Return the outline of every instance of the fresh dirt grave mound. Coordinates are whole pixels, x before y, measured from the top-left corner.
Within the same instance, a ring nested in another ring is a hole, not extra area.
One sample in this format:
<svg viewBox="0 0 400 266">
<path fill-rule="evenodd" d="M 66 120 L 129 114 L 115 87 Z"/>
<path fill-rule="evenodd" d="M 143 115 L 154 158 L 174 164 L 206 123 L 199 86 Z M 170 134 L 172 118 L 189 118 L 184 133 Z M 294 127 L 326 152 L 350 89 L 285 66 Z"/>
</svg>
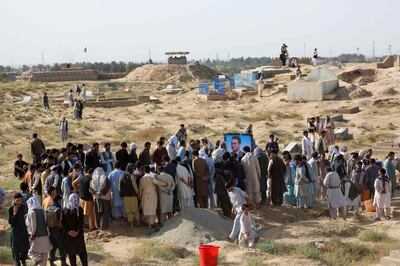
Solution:
<svg viewBox="0 0 400 266">
<path fill-rule="evenodd" d="M 388 88 L 387 88 L 382 91 L 382 94 L 385 96 L 393 96 L 398 94 L 399 92 L 392 87 Z"/>
<path fill-rule="evenodd" d="M 360 86 L 362 86 L 375 81 L 376 75 L 376 70 L 374 69 L 369 69 L 357 68 L 352 70 L 343 72 L 338 75 L 338 78 L 348 83 L 354 84 Z"/>
<path fill-rule="evenodd" d="M 358 88 L 349 93 L 350 98 L 352 99 L 356 99 L 361 98 L 368 97 L 372 96 L 372 94 L 371 92 L 366 90 L 362 88 Z"/>
<path fill-rule="evenodd" d="M 147 64 L 132 71 L 125 77 L 129 81 L 156 82 L 188 82 L 200 80 L 210 80 L 219 74 L 212 69 L 206 66 L 200 65 L 180 65 L 158 64 L 159 65 L 151 64 Z"/>
<path fill-rule="evenodd" d="M 168 220 L 160 230 L 152 237 L 157 240 L 170 243 L 181 246 L 188 246 L 195 247 L 202 243 L 206 243 L 223 240 L 224 235 L 229 234 L 232 228 L 233 222 L 232 220 L 222 216 L 218 213 L 214 211 L 206 209 L 201 209 L 190 207 L 185 209 L 176 216 Z"/>
</svg>

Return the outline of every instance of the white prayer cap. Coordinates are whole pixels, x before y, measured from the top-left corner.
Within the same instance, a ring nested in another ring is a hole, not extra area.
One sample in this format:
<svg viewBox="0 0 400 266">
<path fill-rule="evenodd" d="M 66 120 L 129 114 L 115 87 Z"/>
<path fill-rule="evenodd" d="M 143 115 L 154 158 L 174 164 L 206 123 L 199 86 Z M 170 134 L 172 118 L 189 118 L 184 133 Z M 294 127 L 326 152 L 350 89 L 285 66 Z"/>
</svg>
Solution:
<svg viewBox="0 0 400 266">
<path fill-rule="evenodd" d="M 170 141 L 174 146 L 177 145 L 178 140 L 176 135 L 172 135 L 169 139 L 169 143 Z"/>
<path fill-rule="evenodd" d="M 137 144 L 133 143 L 130 145 L 130 149 L 133 150 L 131 149 L 136 149 L 137 148 Z"/>
<path fill-rule="evenodd" d="M 201 149 L 199 152 L 199 156 L 201 157 L 205 157 L 206 155 L 206 151 L 205 153 L 204 149 Z"/>
</svg>

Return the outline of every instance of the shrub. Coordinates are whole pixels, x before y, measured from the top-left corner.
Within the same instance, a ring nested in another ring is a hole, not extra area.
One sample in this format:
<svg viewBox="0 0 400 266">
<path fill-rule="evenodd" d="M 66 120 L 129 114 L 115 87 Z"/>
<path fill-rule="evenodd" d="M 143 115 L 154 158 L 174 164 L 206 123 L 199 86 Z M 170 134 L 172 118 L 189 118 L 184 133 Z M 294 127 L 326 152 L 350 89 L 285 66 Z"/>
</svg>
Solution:
<svg viewBox="0 0 400 266">
<path fill-rule="evenodd" d="M 366 262 L 373 259 L 374 255 L 372 250 L 366 246 L 351 242 L 343 242 L 338 238 L 332 238 L 327 244 L 326 248 L 322 256 L 322 261 L 329 265 L 339 265 L 337 266 L 343 265 L 343 266 L 352 264 L 358 262 L 362 261 Z"/>
<path fill-rule="evenodd" d="M 390 239 L 386 232 L 377 231 L 373 229 L 368 229 L 366 230 L 361 232 L 358 236 L 358 237 L 361 241 L 370 242 L 389 242 L 390 240 Z"/>
<path fill-rule="evenodd" d="M 296 253 L 307 258 L 313 259 L 317 260 L 320 259 L 320 253 L 318 249 L 315 244 L 311 243 L 306 243 L 308 244 L 301 245 L 296 248 Z"/>
<path fill-rule="evenodd" d="M 142 240 L 139 246 L 134 248 L 132 255 L 132 262 L 136 263 L 145 261 L 150 258 L 163 260 L 164 261 L 172 261 L 178 258 L 183 258 L 189 255 L 190 252 L 183 248 L 179 248 L 171 245 L 165 244 L 159 244 L 153 241 L 147 240 Z"/>
<path fill-rule="evenodd" d="M 271 254 L 283 254 L 286 249 L 287 248 L 283 245 L 275 241 L 271 240 L 265 240 L 260 242 L 259 242 L 256 247 L 261 252 Z"/>
<path fill-rule="evenodd" d="M 248 259 L 246 265 L 247 266 L 261 266 L 265 263 L 263 263 L 263 258 L 259 256 L 253 256 L 249 258 Z"/>
</svg>

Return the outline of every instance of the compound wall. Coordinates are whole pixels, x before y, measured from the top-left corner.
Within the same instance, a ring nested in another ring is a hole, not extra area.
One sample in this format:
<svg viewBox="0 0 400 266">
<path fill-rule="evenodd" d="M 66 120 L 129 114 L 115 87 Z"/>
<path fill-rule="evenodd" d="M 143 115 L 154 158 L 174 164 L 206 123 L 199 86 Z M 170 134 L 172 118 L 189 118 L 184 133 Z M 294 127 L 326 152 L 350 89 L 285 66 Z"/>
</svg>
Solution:
<svg viewBox="0 0 400 266">
<path fill-rule="evenodd" d="M 32 72 L 30 77 L 29 80 L 35 82 L 48 82 L 69 81 L 92 80 L 98 80 L 98 76 L 99 76 L 98 72 L 94 70 L 65 70 L 67 71 L 63 71 L 41 72 Z"/>
</svg>

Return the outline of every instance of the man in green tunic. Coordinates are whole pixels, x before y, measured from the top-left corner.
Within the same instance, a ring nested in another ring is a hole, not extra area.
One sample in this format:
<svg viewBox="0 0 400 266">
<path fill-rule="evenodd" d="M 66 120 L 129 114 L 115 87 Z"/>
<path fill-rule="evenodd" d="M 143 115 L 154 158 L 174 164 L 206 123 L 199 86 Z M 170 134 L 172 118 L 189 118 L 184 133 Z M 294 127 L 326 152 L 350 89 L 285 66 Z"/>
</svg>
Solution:
<svg viewBox="0 0 400 266">
<path fill-rule="evenodd" d="M 383 168 L 385 169 L 388 177 L 390 178 L 392 186 L 392 191 L 391 195 L 393 196 L 394 195 L 394 191 L 397 185 L 396 180 L 395 155 L 395 153 L 391 151 L 390 153 L 389 151 L 387 158 L 384 162 Z"/>
<path fill-rule="evenodd" d="M 25 222 L 24 216 L 27 212 L 27 207 L 23 203 L 22 195 L 19 193 L 15 193 L 13 199 L 14 197 L 13 205 L 8 209 L 8 213 L 9 217 L 8 221 L 11 226 L 11 243 L 12 255 L 14 262 L 16 266 L 26 265 L 27 254 L 30 247 L 27 229 Z"/>
</svg>

